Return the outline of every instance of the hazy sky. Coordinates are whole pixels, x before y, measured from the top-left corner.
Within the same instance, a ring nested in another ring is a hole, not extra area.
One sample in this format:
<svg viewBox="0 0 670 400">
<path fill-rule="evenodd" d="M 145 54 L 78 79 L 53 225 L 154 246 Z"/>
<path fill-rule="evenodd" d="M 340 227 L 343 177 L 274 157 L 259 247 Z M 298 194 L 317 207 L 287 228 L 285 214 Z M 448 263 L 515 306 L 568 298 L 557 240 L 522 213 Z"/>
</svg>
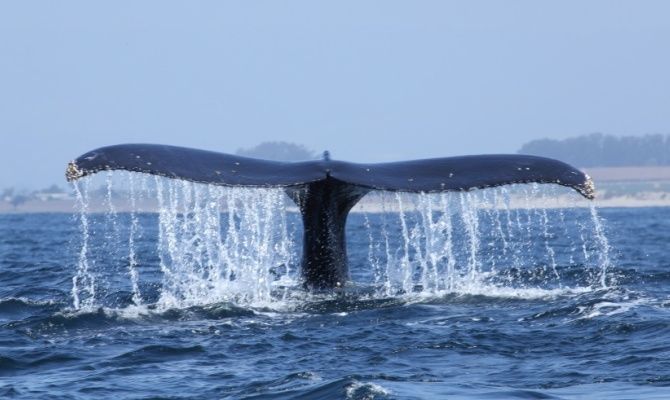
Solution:
<svg viewBox="0 0 670 400">
<path fill-rule="evenodd" d="M 40 187 L 56 182 L 64 185 L 63 170 L 69 160 L 92 148 L 124 142 L 157 142 L 230 152 L 273 139 L 297 142 L 317 151 L 329 148 L 333 158 L 357 161 L 385 161 L 472 153 L 515 152 L 525 141 L 543 137 L 560 138 L 594 132 L 618 134 L 670 133 L 670 1 L 360 1 L 18 1 L 0 0 L 0 186 Z"/>
</svg>

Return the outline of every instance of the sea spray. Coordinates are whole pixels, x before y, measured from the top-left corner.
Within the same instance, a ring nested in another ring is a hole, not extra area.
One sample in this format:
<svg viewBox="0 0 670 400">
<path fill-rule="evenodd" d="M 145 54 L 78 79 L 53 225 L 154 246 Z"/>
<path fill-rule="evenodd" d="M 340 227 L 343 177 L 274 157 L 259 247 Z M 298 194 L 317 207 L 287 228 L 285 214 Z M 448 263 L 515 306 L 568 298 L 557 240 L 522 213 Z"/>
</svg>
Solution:
<svg viewBox="0 0 670 400">
<path fill-rule="evenodd" d="M 366 210 L 364 226 L 368 242 L 368 264 L 387 265 L 383 279 L 373 279 L 379 294 L 396 295 L 407 293 L 407 288 L 426 294 L 444 292 L 472 293 L 502 289 L 561 289 L 564 285 L 563 273 L 577 263 L 587 273 L 592 270 L 602 271 L 601 261 L 597 266 L 590 263 L 600 257 L 607 257 L 597 245 L 597 229 L 583 226 L 590 208 L 556 209 L 552 203 L 557 196 L 556 191 L 545 191 L 540 188 L 514 187 L 503 187 L 468 193 L 409 194 L 395 194 L 395 204 L 388 205 L 384 196 L 370 197 L 369 201 L 379 203 L 377 215 Z M 597 287 L 602 286 L 601 280 L 581 279 L 582 284 Z M 389 235 L 384 232 L 398 230 L 398 235 Z M 570 231 L 583 234 L 566 234 Z"/>
<path fill-rule="evenodd" d="M 451 217 L 451 213 L 449 203 L 449 198 L 447 193 L 442 193 L 440 196 L 441 215 L 440 220 L 440 233 L 442 233 L 444 240 L 442 245 L 446 260 L 447 260 L 446 271 L 446 290 L 452 291 L 454 287 L 454 281 L 455 259 L 453 249 L 452 240 L 453 229 Z"/>
<path fill-rule="evenodd" d="M 129 304 L 147 304 L 158 309 L 180 308 L 219 302 L 256 305 L 283 303 L 302 292 L 299 273 L 300 214 L 282 189 L 223 187 L 155 177 L 149 180 L 143 174 L 128 173 L 119 187 L 108 178 L 104 185 L 103 214 L 99 217 L 91 213 L 90 183 L 87 178 L 74 185 L 78 203 L 82 240 L 73 281 L 72 297 L 75 308 L 88 308 L 107 304 L 104 277 L 108 271 L 95 271 L 96 259 L 123 251 L 124 269 L 129 289 Z M 564 270 L 573 265 L 581 265 L 585 271 L 598 271 L 591 280 L 582 280 L 580 284 L 592 287 L 602 287 L 613 282 L 607 274 L 611 261 L 604 227 L 594 207 L 553 210 L 550 204 L 561 192 L 519 185 L 470 192 L 417 194 L 372 192 L 362 200 L 366 210 L 360 219 L 367 251 L 362 260 L 350 259 L 350 268 L 356 272 L 356 286 L 370 287 L 374 297 L 482 293 L 547 290 L 551 293 L 565 285 Z M 356 229 L 357 206 L 352 212 L 348 229 Z M 103 221 L 96 227 L 107 232 L 91 231 L 91 218 Z M 139 245 L 140 232 L 151 232 Z M 104 252 L 111 243 L 120 249 Z"/>
<path fill-rule="evenodd" d="M 128 273 L 130 278 L 132 290 L 132 300 L 135 305 L 140 305 L 142 302 L 139 284 L 139 275 L 137 269 L 138 263 L 135 243 L 137 235 L 138 237 L 140 227 L 137 212 L 138 195 L 135 186 L 135 175 L 128 171 L 128 180 L 130 188 L 129 193 L 129 199 L 131 207 L 130 216 L 130 228 L 128 238 Z"/>
<path fill-rule="evenodd" d="M 381 213 L 381 236 L 383 240 L 384 256 L 386 261 L 385 264 L 385 279 L 383 285 L 383 292 L 377 291 L 378 294 L 382 294 L 388 297 L 393 294 L 393 289 L 389 277 L 391 274 L 394 267 L 394 258 L 392 257 L 387 214 L 387 193 L 382 191 L 381 200 L 382 204 Z M 368 236 L 372 239 L 372 233 Z"/>
<path fill-rule="evenodd" d="M 85 179 L 81 181 L 73 183 L 79 218 L 81 235 L 81 245 L 78 258 L 76 272 L 72 279 L 73 285 L 72 289 L 73 305 L 75 309 L 87 308 L 93 305 L 95 301 L 95 277 L 92 275 L 89 260 L 89 248 L 90 234 L 89 229 L 88 206 L 89 201 L 88 196 L 88 188 L 89 180 Z"/>
<path fill-rule="evenodd" d="M 479 230 L 478 205 L 477 197 L 471 193 L 461 192 L 460 195 L 461 213 L 466 233 L 469 252 L 468 265 L 468 277 L 470 285 L 475 285 L 478 274 L 478 259 L 477 259 L 479 248 Z"/>
<path fill-rule="evenodd" d="M 400 193 L 396 193 L 396 199 L 398 208 L 398 212 L 402 234 L 403 242 L 402 246 L 403 250 L 400 267 L 402 272 L 402 288 L 405 293 L 411 292 L 413 287 L 412 282 L 412 265 L 410 262 L 410 256 L 409 252 L 410 246 L 410 240 L 406 217 L 403 205 L 402 196 Z"/>
<path fill-rule="evenodd" d="M 164 286 L 159 303 L 166 307 L 199 304 L 205 299 L 211 301 L 268 302 L 273 300 L 273 281 L 282 280 L 288 285 L 295 270 L 291 265 L 294 259 L 294 246 L 288 232 L 284 194 L 277 189 L 259 189 L 200 187 L 196 184 L 182 183 L 180 188 L 171 187 L 166 197 L 159 188 L 159 225 L 159 241 L 162 245 L 164 278 Z M 223 220 L 227 226 L 223 228 Z"/>
<path fill-rule="evenodd" d="M 600 271 L 599 276 L 600 285 L 603 287 L 607 287 L 607 272 L 611 265 L 610 255 L 610 248 L 608 240 L 605 234 L 604 228 L 600 217 L 594 204 L 590 204 L 589 210 L 594 228 L 595 239 L 597 244 L 597 248 L 598 266 Z"/>
</svg>

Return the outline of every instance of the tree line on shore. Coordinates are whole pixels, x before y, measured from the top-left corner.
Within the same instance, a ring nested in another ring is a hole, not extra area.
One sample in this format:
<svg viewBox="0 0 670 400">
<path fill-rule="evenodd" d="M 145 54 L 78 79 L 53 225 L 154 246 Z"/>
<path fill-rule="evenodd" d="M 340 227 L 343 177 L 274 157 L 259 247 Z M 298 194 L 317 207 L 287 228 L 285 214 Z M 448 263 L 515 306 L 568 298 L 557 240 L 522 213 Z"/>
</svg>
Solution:
<svg viewBox="0 0 670 400">
<path fill-rule="evenodd" d="M 30 191 L 28 190 L 18 190 L 12 187 L 6 188 L 0 190 L 0 202 L 7 202 L 15 208 L 29 201 L 34 200 L 46 201 L 67 199 L 71 198 L 71 193 L 59 186 L 55 184 L 43 189 Z"/>
<path fill-rule="evenodd" d="M 578 167 L 611 167 L 634 166 L 670 166 L 670 135 L 656 134 L 650 134 L 642 136 L 617 136 L 599 133 L 594 133 L 560 140 L 550 139 L 543 139 L 533 140 L 524 144 L 517 153 L 541 156 L 558 159 Z"/>
</svg>

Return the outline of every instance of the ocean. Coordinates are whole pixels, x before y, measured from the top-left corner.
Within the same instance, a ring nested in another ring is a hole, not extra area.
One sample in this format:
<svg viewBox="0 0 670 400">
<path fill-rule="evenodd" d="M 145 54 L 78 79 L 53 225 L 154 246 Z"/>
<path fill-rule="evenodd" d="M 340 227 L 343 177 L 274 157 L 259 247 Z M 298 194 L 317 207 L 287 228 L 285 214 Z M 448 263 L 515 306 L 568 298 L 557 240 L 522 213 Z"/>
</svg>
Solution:
<svg viewBox="0 0 670 400">
<path fill-rule="evenodd" d="M 545 192 L 535 187 L 437 195 L 383 195 L 349 215 L 347 229 L 350 280 L 344 289 L 314 293 L 302 288 L 300 275 L 301 219 L 280 190 L 227 189 L 144 178 L 116 197 L 102 186 L 99 212 L 93 212 L 94 188 L 78 185 L 79 211 L 71 213 L 0 214 L 0 397 L 11 399 L 434 399 L 670 399 L 670 208 L 610 208 L 549 206 L 560 188 Z M 149 196 L 157 203 L 142 209 Z M 118 197 L 129 196 L 121 208 Z"/>
</svg>

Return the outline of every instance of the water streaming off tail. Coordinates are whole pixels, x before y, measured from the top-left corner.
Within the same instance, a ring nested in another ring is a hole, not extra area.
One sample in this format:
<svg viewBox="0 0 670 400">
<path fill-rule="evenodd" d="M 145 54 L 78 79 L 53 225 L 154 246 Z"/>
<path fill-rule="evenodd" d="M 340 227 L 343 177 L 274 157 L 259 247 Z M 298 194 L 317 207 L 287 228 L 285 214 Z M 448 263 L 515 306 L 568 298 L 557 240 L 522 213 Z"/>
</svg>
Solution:
<svg viewBox="0 0 670 400">
<path fill-rule="evenodd" d="M 295 286 L 297 281 L 295 234 L 297 230 L 292 224 L 299 223 L 297 216 L 287 210 L 288 200 L 281 189 L 264 189 L 225 188 L 124 172 L 116 197 L 112 192 L 101 193 L 103 208 L 91 213 L 89 206 L 93 202 L 89 179 L 85 179 L 75 186 L 80 211 L 79 216 L 82 233 L 82 241 L 77 270 L 74 278 L 73 299 L 75 308 L 124 303 L 118 292 L 110 298 L 112 281 L 119 288 L 125 280 L 129 302 L 138 305 L 148 301 L 160 308 L 184 307 L 223 301 L 258 304 L 284 298 L 289 287 Z M 105 269 L 96 267 L 105 264 Z"/>
<path fill-rule="evenodd" d="M 371 264 L 376 293 L 382 295 L 396 295 L 409 292 L 420 293 L 452 292 L 474 294 L 512 293 L 516 290 L 530 290 L 555 291 L 564 288 L 599 288 L 614 284 L 613 278 L 606 273 L 611 262 L 610 251 L 603 224 L 594 205 L 561 188 L 538 185 L 527 187 L 521 185 L 460 193 L 416 194 L 390 194 L 381 192 L 369 195 L 352 211 L 364 214 L 365 239 L 369 242 L 365 260 L 361 252 L 353 254 L 359 264 Z M 366 279 L 362 273 L 355 281 Z M 349 232 L 355 233 L 355 227 L 350 227 Z"/>
<path fill-rule="evenodd" d="M 168 306 L 176 306 L 200 304 L 203 300 L 247 302 L 270 301 L 277 282 L 293 283 L 295 268 L 291 267 L 294 250 L 293 243 L 288 234 L 284 195 L 281 190 L 232 188 L 225 189 L 179 181 L 163 181 L 156 179 L 159 208 L 159 234 L 158 251 L 161 269 L 164 275 L 160 302 Z"/>
<path fill-rule="evenodd" d="M 73 284 L 72 291 L 73 302 L 75 308 L 86 307 L 92 306 L 95 299 L 95 280 L 92 274 L 88 259 L 90 234 L 88 211 L 88 180 L 84 180 L 81 184 L 74 185 L 77 202 L 79 209 L 79 215 L 82 238 L 82 242 L 78 258 L 76 272 L 72 279 Z"/>
<path fill-rule="evenodd" d="M 75 184 L 82 236 L 73 280 L 72 297 L 75 308 L 147 304 L 162 309 L 225 302 L 260 305 L 280 302 L 301 292 L 299 269 L 302 225 L 297 209 L 281 189 L 255 189 L 220 187 L 123 172 L 107 176 L 98 190 L 95 177 L 84 179 Z M 521 186 L 460 193 L 417 194 L 370 193 L 352 211 L 347 223 L 348 249 L 352 286 L 379 297 L 419 294 L 433 295 L 447 292 L 485 294 L 507 290 L 603 287 L 613 283 L 607 272 L 611 259 L 604 226 L 595 208 L 565 189 L 542 185 Z"/>
</svg>

